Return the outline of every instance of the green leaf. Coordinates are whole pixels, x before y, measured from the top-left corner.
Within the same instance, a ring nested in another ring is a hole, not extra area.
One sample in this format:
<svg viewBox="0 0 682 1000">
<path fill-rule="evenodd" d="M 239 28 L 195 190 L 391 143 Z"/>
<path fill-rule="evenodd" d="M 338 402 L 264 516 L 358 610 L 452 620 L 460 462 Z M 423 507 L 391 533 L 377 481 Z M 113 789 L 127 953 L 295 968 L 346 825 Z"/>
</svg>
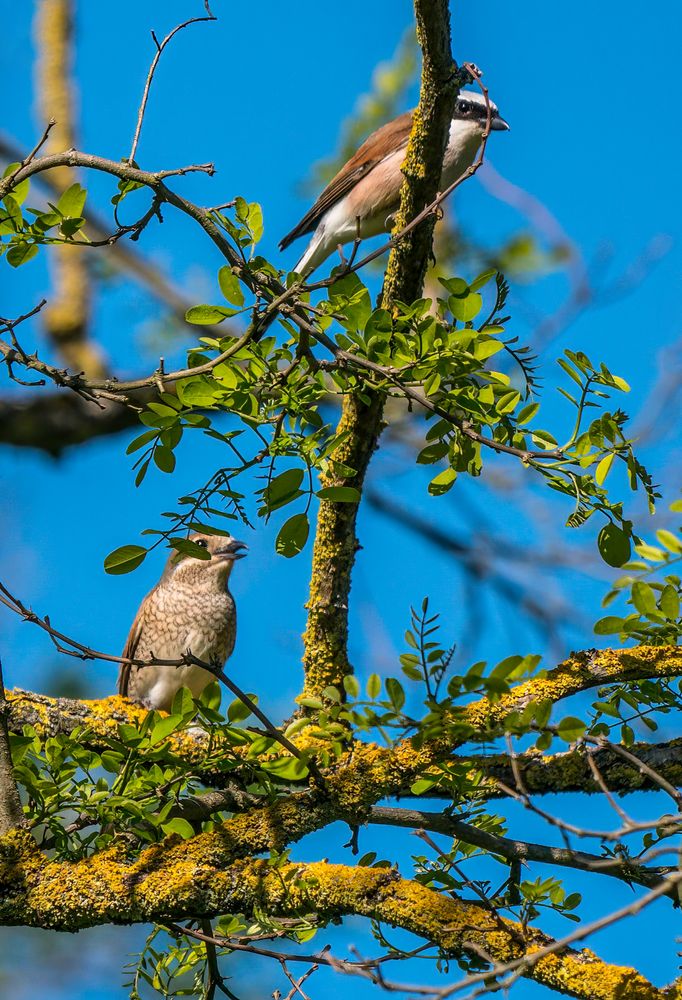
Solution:
<svg viewBox="0 0 682 1000">
<path fill-rule="evenodd" d="M 348 674 L 343 677 L 343 687 L 348 696 L 352 698 L 357 698 L 360 693 L 360 685 L 356 677 L 352 674 Z"/>
<path fill-rule="evenodd" d="M 66 218 L 78 218 L 82 216 L 87 194 L 87 190 L 77 183 L 74 183 L 62 193 L 56 206 L 57 210 Z"/>
<path fill-rule="evenodd" d="M 656 532 L 656 536 L 661 545 L 662 545 L 674 554 L 682 554 L 682 540 L 670 531 L 665 529 L 661 529 Z"/>
<path fill-rule="evenodd" d="M 455 277 L 451 278 L 440 278 L 438 279 L 441 285 L 449 292 L 453 295 L 459 297 L 465 296 L 470 292 L 470 287 L 466 281 L 459 277 Z"/>
<path fill-rule="evenodd" d="M 585 725 L 579 718 L 568 716 L 559 722 L 557 729 L 559 737 L 568 743 L 573 742 L 581 737 L 585 731 Z"/>
<path fill-rule="evenodd" d="M 203 690 L 198 700 L 200 704 L 210 710 L 217 712 L 220 707 L 222 695 L 222 689 L 219 682 L 216 680 L 210 682 Z"/>
<path fill-rule="evenodd" d="M 34 243 L 22 242 L 14 244 L 10 247 L 6 255 L 7 262 L 13 267 L 18 267 L 30 261 L 38 252 L 38 245 Z"/>
<path fill-rule="evenodd" d="M 147 554 L 147 550 L 141 546 L 135 545 L 124 545 L 110 553 L 105 559 L 104 564 L 104 568 L 106 572 L 112 575 L 124 574 L 132 571 L 138 567 L 144 560 Z"/>
<path fill-rule="evenodd" d="M 306 545 L 309 535 L 309 521 L 307 513 L 300 513 L 291 517 L 282 525 L 276 539 L 275 546 L 277 553 L 286 558 L 290 558 L 300 553 Z"/>
<path fill-rule="evenodd" d="M 237 306 L 243 306 L 245 299 L 239 280 L 232 272 L 229 266 L 220 267 L 218 274 L 219 285 L 222 293 L 227 301 Z"/>
<path fill-rule="evenodd" d="M 177 834 L 184 840 L 189 839 L 195 835 L 195 831 L 188 821 L 180 817 L 176 817 L 163 824 L 161 828 L 166 835 Z"/>
<path fill-rule="evenodd" d="M 175 456 L 172 450 L 163 446 L 157 446 L 153 452 L 153 458 L 155 463 L 160 470 L 166 473 L 171 473 L 175 470 L 176 461 Z"/>
<path fill-rule="evenodd" d="M 457 477 L 457 473 L 455 469 L 451 468 L 447 468 L 432 479 L 428 486 L 428 492 L 434 496 L 441 496 L 448 492 L 452 488 Z"/>
<path fill-rule="evenodd" d="M 183 686 L 176 693 L 173 699 L 171 710 L 171 715 L 185 717 L 191 717 L 195 712 L 194 703 L 191 691 L 187 687 Z"/>
<path fill-rule="evenodd" d="M 664 588 L 659 598 L 658 605 L 662 613 L 671 621 L 676 621 L 680 613 L 680 598 L 674 586 L 667 584 Z"/>
<path fill-rule="evenodd" d="M 16 201 L 18 205 L 23 204 L 29 190 L 31 180 L 27 179 L 13 186 L 11 191 L 11 195 Z M 19 162 L 9 163 L 2 174 L 3 178 L 8 177 L 23 166 Z"/>
<path fill-rule="evenodd" d="M 184 405 L 188 406 L 205 407 L 215 405 L 216 401 L 223 397 L 224 392 L 222 387 L 207 375 L 189 377 L 178 382 L 177 389 L 179 398 Z"/>
<path fill-rule="evenodd" d="M 481 273 L 479 276 L 470 283 L 470 287 L 471 291 L 478 291 L 494 277 L 497 273 L 496 269 L 493 268 Z"/>
<path fill-rule="evenodd" d="M 263 501 L 267 511 L 272 511 L 290 502 L 300 496 L 300 487 L 304 477 L 304 471 L 298 467 L 286 470 L 274 477 L 263 491 Z"/>
<path fill-rule="evenodd" d="M 367 693 L 367 697 L 371 700 L 375 700 L 379 695 L 381 691 L 381 680 L 378 674 L 372 673 L 368 679 L 366 687 Z"/>
<path fill-rule="evenodd" d="M 205 304 L 201 304 L 188 309 L 185 316 L 187 322 L 197 325 L 208 325 L 221 323 L 224 319 L 235 315 L 235 310 Z"/>
<path fill-rule="evenodd" d="M 331 486 L 323 488 L 316 492 L 316 496 L 321 499 L 334 502 L 351 503 L 356 503 L 360 501 L 360 493 L 356 488 L 345 486 Z"/>
<path fill-rule="evenodd" d="M 286 781 L 297 781 L 306 777 L 308 773 L 308 768 L 300 759 L 293 757 L 282 757 L 261 760 L 260 765 L 264 771 Z"/>
<path fill-rule="evenodd" d="M 432 788 L 436 783 L 436 779 L 430 778 L 420 778 L 411 785 L 410 790 L 411 794 L 418 796 Z"/>
<path fill-rule="evenodd" d="M 227 712 L 228 721 L 233 725 L 246 720 L 251 714 L 251 709 L 239 699 L 235 699 L 228 707 Z M 253 701 L 256 696 L 250 695 Z"/>
<path fill-rule="evenodd" d="M 598 620 L 594 626 L 594 633 L 598 635 L 606 635 L 617 634 L 621 632 L 623 628 L 623 618 L 612 616 L 608 616 Z"/>
<path fill-rule="evenodd" d="M 148 430 L 135 438 L 131 441 L 126 450 L 126 454 L 131 454 L 138 450 L 157 436 L 157 430 Z"/>
<path fill-rule="evenodd" d="M 446 442 L 442 441 L 438 441 L 424 447 L 418 454 L 416 460 L 418 464 L 433 464 L 446 455 L 448 451 L 448 446 Z"/>
<path fill-rule="evenodd" d="M 149 739 L 151 745 L 155 745 L 165 739 L 182 725 L 184 720 L 181 714 L 174 714 L 160 720 L 152 729 Z"/>
<path fill-rule="evenodd" d="M 461 297 L 452 294 L 448 300 L 448 306 L 454 317 L 461 322 L 469 322 L 473 320 L 480 311 L 483 303 L 482 296 L 476 292 L 471 292 Z"/>
<path fill-rule="evenodd" d="M 394 709 L 399 712 L 405 704 L 405 693 L 403 687 L 397 679 L 390 677 L 386 679 L 385 684 L 389 699 Z"/>
<path fill-rule="evenodd" d="M 633 605 L 640 614 L 645 616 L 657 610 L 655 593 L 651 587 L 646 583 L 642 581 L 635 581 L 631 587 L 632 601 Z"/>
<path fill-rule="evenodd" d="M 622 566 L 629 560 L 631 553 L 630 539 L 622 529 L 610 521 L 600 530 L 598 538 L 598 549 L 603 560 L 609 565 L 617 568 Z"/>
<path fill-rule="evenodd" d="M 502 350 L 504 345 L 499 341 L 491 338 L 486 340 L 479 340 L 474 346 L 473 351 L 475 358 L 481 361 L 485 360 Z"/>
<path fill-rule="evenodd" d="M 251 202 L 248 207 L 247 224 L 251 233 L 254 246 L 258 243 L 262 237 L 264 229 L 263 222 L 263 216 L 262 209 L 259 203 Z"/>
<path fill-rule="evenodd" d="M 523 426 L 532 420 L 540 408 L 540 404 L 536 402 L 537 403 L 530 403 L 522 408 L 517 415 L 516 421 L 518 426 Z"/>
<path fill-rule="evenodd" d="M 543 430 L 536 430 L 531 435 L 533 442 L 540 447 L 546 450 L 552 449 L 556 447 L 557 443 L 556 439 L 548 432 Z"/>
<path fill-rule="evenodd" d="M 603 484 L 611 468 L 616 454 L 612 452 L 605 456 L 598 464 L 595 473 L 595 481 L 600 486 Z"/>
</svg>

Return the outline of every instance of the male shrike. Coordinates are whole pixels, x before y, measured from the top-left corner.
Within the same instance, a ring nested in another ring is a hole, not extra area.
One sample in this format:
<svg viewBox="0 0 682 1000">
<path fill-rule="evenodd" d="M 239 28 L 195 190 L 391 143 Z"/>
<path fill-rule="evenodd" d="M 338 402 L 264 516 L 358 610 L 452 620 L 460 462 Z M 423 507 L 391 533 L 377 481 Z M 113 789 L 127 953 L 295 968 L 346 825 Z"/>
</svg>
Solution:
<svg viewBox="0 0 682 1000">
<path fill-rule="evenodd" d="M 390 230 L 394 213 L 398 210 L 403 176 L 401 171 L 412 126 L 413 115 L 411 111 L 402 114 L 373 133 L 339 171 L 295 228 L 280 241 L 280 251 L 301 236 L 314 231 L 313 237 L 294 270 L 303 276 L 310 274 L 340 246 L 359 238 L 368 238 Z M 481 93 L 463 90 L 458 97 L 450 128 L 440 185 L 442 191 L 456 180 L 473 162 L 480 145 L 487 118 L 486 102 Z M 510 126 L 499 115 L 497 107 L 491 101 L 491 130 L 507 130 Z"/>
</svg>

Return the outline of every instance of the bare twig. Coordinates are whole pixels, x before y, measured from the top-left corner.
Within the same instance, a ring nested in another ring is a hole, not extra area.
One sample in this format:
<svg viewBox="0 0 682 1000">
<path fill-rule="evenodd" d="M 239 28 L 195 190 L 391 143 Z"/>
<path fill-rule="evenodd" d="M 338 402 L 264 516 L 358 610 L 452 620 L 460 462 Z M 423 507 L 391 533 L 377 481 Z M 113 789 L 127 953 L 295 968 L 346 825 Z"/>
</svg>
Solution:
<svg viewBox="0 0 682 1000">
<path fill-rule="evenodd" d="M 606 749 L 630 763 L 634 769 L 651 780 L 653 784 L 657 785 L 673 799 L 678 811 L 682 812 L 682 793 L 672 783 L 641 759 L 620 744 L 609 741 L 602 738 L 598 739 L 585 736 L 585 742 L 592 743 L 600 750 Z M 591 761 L 595 757 L 593 753 L 588 756 Z"/>
<path fill-rule="evenodd" d="M 400 808 L 374 806 L 370 811 L 367 822 L 374 824 L 429 830 L 453 837 L 468 844 L 472 844 L 491 854 L 501 856 L 509 861 L 532 862 L 552 865 L 611 876 L 629 884 L 636 883 L 649 888 L 656 887 L 678 867 L 667 866 L 656 869 L 647 868 L 640 860 L 607 857 L 576 850 L 549 846 L 518 840 L 488 832 L 474 825 L 447 814 Z M 677 891 L 671 890 L 669 895 L 677 903 Z"/>
<path fill-rule="evenodd" d="M 112 265 L 125 270 L 131 279 L 145 288 L 156 299 L 168 307 L 177 321 L 195 331 L 195 327 L 186 323 L 185 316 L 189 308 L 195 304 L 194 300 L 174 287 L 167 277 L 147 258 L 133 249 L 128 243 L 121 241 L 110 242 L 109 227 L 106 219 L 88 207 L 85 231 L 93 237 L 93 242 L 105 243 L 108 249 L 107 260 L 111 259 Z M 18 143 L 9 136 L 0 134 L 0 156 L 10 161 L 19 161 L 22 166 L 31 161 L 35 155 L 25 155 Z M 64 188 L 55 181 L 53 173 L 43 172 L 36 177 L 37 183 L 42 184 L 52 194 L 58 196 Z M 218 335 L 224 335 L 229 327 L 227 320 L 219 326 L 207 325 L 203 330 Z"/>
<path fill-rule="evenodd" d="M 129 164 L 133 164 L 139 140 L 152 81 L 161 56 L 166 47 L 175 35 L 185 28 L 195 23 L 218 20 L 211 12 L 206 1 L 207 16 L 192 18 L 178 25 L 169 32 L 160 44 L 154 32 L 151 33 L 156 46 L 156 51 L 148 72 L 138 113 L 136 126 L 130 152 L 127 159 Z"/>
</svg>

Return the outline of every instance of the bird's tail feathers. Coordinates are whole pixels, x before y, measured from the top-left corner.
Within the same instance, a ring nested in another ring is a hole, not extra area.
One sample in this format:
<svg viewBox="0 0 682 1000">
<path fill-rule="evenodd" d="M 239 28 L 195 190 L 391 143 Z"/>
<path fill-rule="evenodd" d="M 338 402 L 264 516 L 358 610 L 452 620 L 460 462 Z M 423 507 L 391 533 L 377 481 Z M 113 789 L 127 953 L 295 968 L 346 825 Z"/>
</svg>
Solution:
<svg viewBox="0 0 682 1000">
<path fill-rule="evenodd" d="M 320 265 L 329 255 L 330 251 L 326 244 L 324 237 L 324 232 L 320 233 L 316 232 L 310 242 L 306 250 L 293 269 L 296 272 L 305 278 Z"/>
</svg>

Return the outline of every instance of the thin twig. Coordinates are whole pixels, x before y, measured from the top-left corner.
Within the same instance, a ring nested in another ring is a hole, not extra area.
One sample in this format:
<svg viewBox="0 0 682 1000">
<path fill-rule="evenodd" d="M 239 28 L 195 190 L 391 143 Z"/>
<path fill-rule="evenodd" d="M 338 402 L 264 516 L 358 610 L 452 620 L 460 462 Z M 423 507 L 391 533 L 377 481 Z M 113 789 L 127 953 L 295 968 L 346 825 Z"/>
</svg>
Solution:
<svg viewBox="0 0 682 1000">
<path fill-rule="evenodd" d="M 132 165 L 134 161 L 142 126 L 152 81 L 162 53 L 173 37 L 183 29 L 194 23 L 218 20 L 210 11 L 206 0 L 205 6 L 207 11 L 207 16 L 192 18 L 178 25 L 158 44 L 154 31 L 150 32 L 156 45 L 156 52 L 149 69 L 144 88 L 142 99 L 139 107 L 135 132 L 127 162 Z"/>
</svg>

